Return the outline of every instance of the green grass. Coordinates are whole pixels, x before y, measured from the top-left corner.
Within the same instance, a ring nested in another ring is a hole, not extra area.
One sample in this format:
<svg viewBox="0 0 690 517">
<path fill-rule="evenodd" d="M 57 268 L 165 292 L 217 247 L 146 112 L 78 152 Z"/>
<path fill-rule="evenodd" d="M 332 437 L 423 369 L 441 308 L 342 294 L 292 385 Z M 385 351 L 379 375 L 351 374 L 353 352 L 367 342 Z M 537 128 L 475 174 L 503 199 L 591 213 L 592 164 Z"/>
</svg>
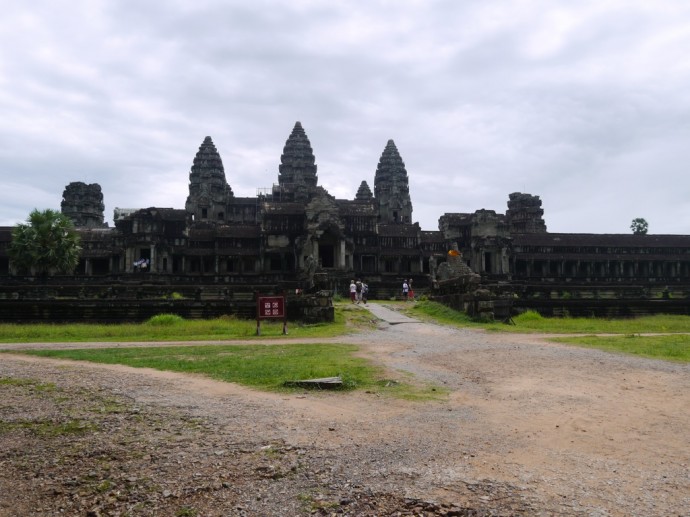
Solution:
<svg viewBox="0 0 690 517">
<path fill-rule="evenodd" d="M 0 386 L 10 386 L 29 387 L 33 389 L 38 392 L 51 392 L 56 390 L 56 385 L 52 383 L 44 383 L 31 379 L 20 378 L 0 377 Z"/>
<path fill-rule="evenodd" d="M 145 323 L 115 324 L 0 324 L 0 343 L 18 343 L 39 342 L 43 343 L 100 341 L 105 342 L 150 341 L 188 341 L 211 340 L 256 339 L 256 320 L 244 320 L 228 316 L 210 320 L 185 320 L 176 315 L 164 314 L 153 317 Z M 343 304 L 335 304 L 335 321 L 331 323 L 310 324 L 288 323 L 288 336 L 282 336 L 282 323 L 270 320 L 261 322 L 261 338 L 271 337 L 280 338 L 327 338 L 357 331 L 364 328 L 373 328 L 370 314 L 364 311 L 354 309 Z"/>
<path fill-rule="evenodd" d="M 659 359 L 681 362 L 690 362 L 690 335 L 643 336 L 632 334 L 620 336 L 601 336 L 563 337 L 554 339 L 555 341 L 590 348 L 594 348 L 611 352 L 630 354 L 646 358 Z"/>
<path fill-rule="evenodd" d="M 506 325 L 504 330 L 549 333 L 595 333 L 600 334 L 604 333 L 625 334 L 690 332 L 690 317 L 674 315 L 657 315 L 626 319 L 582 318 L 545 318 L 531 310 L 514 318 L 515 323 L 514 327 Z"/>
<path fill-rule="evenodd" d="M 385 305 L 400 310 L 408 316 L 425 321 L 431 321 L 453 326 L 460 327 L 488 328 L 497 327 L 501 323 L 474 322 L 466 313 L 455 310 L 437 302 L 424 300 L 413 303 L 405 302 L 386 302 Z"/>
<path fill-rule="evenodd" d="M 528 311 L 513 318 L 515 325 L 507 325 L 499 322 L 495 323 L 476 322 L 464 313 L 456 311 L 436 302 L 428 301 L 422 301 L 414 304 L 404 303 L 393 304 L 388 302 L 386 304 L 398 308 L 408 315 L 424 320 L 429 320 L 458 327 L 482 328 L 493 331 L 566 334 L 572 333 L 593 334 L 602 334 L 609 333 L 618 334 L 667 333 L 690 332 L 690 316 L 664 315 L 648 316 L 630 319 L 580 318 L 546 318 L 533 311 Z"/>
<path fill-rule="evenodd" d="M 466 314 L 456 311 L 436 302 L 424 301 L 413 305 L 401 303 L 402 311 L 411 316 L 457 327 L 477 327 L 489 330 L 515 332 L 561 334 L 618 334 L 614 336 L 557 337 L 555 341 L 613 352 L 631 354 L 642 357 L 682 362 L 690 362 L 690 335 L 672 333 L 690 332 L 690 316 L 658 315 L 641 317 L 632 319 L 574 318 L 546 318 L 533 311 L 528 311 L 514 318 L 515 326 L 498 323 L 474 323 Z M 639 336 L 643 333 L 669 334 L 658 336 Z"/>
<path fill-rule="evenodd" d="M 227 345 L 119 348 L 63 350 L 29 350 L 22 353 L 44 357 L 61 358 L 150 368 L 192 374 L 202 374 L 221 381 L 233 382 L 260 389 L 282 391 L 284 382 L 306 379 L 339 376 L 343 379 L 344 389 L 362 389 L 377 393 L 390 393 L 401 398 L 413 400 L 424 400 L 443 397 L 445 393 L 432 387 L 418 387 L 395 381 L 387 383 L 381 382 L 382 372 L 366 360 L 354 355 L 359 349 L 353 345 L 330 344 L 288 345 Z"/>
</svg>

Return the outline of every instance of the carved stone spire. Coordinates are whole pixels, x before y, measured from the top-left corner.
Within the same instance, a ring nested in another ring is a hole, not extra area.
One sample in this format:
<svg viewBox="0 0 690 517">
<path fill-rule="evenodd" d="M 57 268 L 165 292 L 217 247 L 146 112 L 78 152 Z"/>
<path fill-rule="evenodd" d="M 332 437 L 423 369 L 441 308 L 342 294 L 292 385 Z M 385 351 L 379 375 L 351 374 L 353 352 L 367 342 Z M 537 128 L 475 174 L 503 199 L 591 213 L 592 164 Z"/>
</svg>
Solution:
<svg viewBox="0 0 690 517">
<path fill-rule="evenodd" d="M 221 158 L 210 136 L 206 136 L 194 159 L 189 176 L 190 181 L 189 192 L 185 207 L 187 213 L 193 217 L 195 221 L 221 222 L 225 220 L 227 203 L 233 195 L 232 189 L 227 183 Z"/>
<path fill-rule="evenodd" d="M 102 190 L 100 185 L 96 183 L 92 184 L 86 184 L 82 182 L 72 182 L 66 186 L 63 192 L 63 199 L 61 203 L 61 212 L 72 220 L 75 227 L 96 228 L 100 228 L 107 227 L 107 223 L 104 223 L 104 207 Z"/>
<path fill-rule="evenodd" d="M 408 175 L 403 161 L 393 140 L 389 140 L 380 158 L 375 177 L 374 195 L 379 205 L 379 221 L 386 223 L 411 223 L 412 215 L 412 205 L 409 193 Z"/>
<path fill-rule="evenodd" d="M 366 181 L 362 181 L 358 189 L 356 196 L 356 200 L 361 201 L 370 201 L 374 198 L 371 190 Z"/>
<path fill-rule="evenodd" d="M 546 225 L 543 218 L 544 210 L 541 208 L 542 204 L 540 197 L 525 193 L 514 192 L 509 195 L 508 208 L 506 215 L 511 233 L 521 234 L 528 233 L 546 233 Z"/>
<path fill-rule="evenodd" d="M 310 189 L 317 186 L 317 168 L 312 148 L 308 138 L 299 120 L 295 125 L 291 134 L 285 144 L 279 168 L 279 184 L 284 187 L 292 187 L 305 186 Z"/>
</svg>

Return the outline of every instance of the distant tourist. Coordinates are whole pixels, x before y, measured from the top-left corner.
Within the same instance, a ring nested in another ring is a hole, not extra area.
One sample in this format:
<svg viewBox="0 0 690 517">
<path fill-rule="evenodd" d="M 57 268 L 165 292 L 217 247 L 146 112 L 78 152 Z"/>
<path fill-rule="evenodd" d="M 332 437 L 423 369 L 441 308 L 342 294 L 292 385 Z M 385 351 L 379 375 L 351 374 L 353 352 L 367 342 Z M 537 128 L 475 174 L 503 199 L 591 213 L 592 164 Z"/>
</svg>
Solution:
<svg viewBox="0 0 690 517">
<path fill-rule="evenodd" d="M 352 279 L 349 288 L 350 298 L 352 303 L 355 303 L 356 299 L 356 285 L 354 279 Z"/>
<path fill-rule="evenodd" d="M 402 297 L 404 301 L 408 301 L 409 289 L 409 285 L 407 279 L 404 279 L 402 286 Z"/>
<path fill-rule="evenodd" d="M 360 304 L 359 303 L 362 301 L 362 283 L 360 279 L 357 279 L 356 284 L 355 282 L 356 298 L 356 303 Z"/>
<path fill-rule="evenodd" d="M 368 297 L 368 284 L 364 281 L 363 280 L 362 285 L 361 298 L 363 303 L 367 305 Z"/>
</svg>

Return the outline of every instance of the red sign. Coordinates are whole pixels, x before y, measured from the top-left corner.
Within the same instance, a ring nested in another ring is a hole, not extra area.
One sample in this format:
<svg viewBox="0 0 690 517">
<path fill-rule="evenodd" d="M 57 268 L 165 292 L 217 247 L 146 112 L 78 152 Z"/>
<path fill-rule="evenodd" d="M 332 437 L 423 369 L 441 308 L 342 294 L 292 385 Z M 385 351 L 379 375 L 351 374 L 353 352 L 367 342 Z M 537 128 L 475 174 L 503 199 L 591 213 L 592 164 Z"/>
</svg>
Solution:
<svg viewBox="0 0 690 517">
<path fill-rule="evenodd" d="M 258 299 L 258 318 L 264 319 L 269 318 L 285 318 L 285 304 L 283 296 L 260 296 Z"/>
</svg>

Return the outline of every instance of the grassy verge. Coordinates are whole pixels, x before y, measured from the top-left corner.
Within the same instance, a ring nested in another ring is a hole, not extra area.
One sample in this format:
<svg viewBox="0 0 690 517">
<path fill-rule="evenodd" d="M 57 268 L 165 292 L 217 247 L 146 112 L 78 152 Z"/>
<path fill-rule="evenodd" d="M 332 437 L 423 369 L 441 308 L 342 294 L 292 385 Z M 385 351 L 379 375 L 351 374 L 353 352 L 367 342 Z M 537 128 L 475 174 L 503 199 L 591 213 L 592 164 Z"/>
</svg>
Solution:
<svg viewBox="0 0 690 517">
<path fill-rule="evenodd" d="M 211 340 L 250 339 L 256 338 L 256 322 L 252 320 L 243 320 L 228 316 L 210 320 L 185 320 L 173 315 L 159 315 L 144 323 L 116 324 L 0 324 L 0 342 L 9 343 L 46 342 L 44 343 L 97 341 L 108 342 L 147 341 L 188 341 Z M 309 324 L 289 323 L 288 328 L 288 336 L 282 336 L 282 322 L 262 321 L 262 337 L 316 338 L 333 337 L 373 327 L 370 314 L 342 304 L 335 304 L 335 319 L 334 323 Z"/>
<path fill-rule="evenodd" d="M 496 331 L 559 334 L 617 334 L 613 336 L 590 336 L 554 338 L 554 341 L 613 352 L 630 354 L 642 357 L 682 362 L 690 362 L 690 335 L 676 334 L 672 333 L 690 332 L 690 316 L 658 315 L 629 319 L 575 318 L 545 318 L 530 310 L 514 318 L 515 325 L 507 325 L 499 323 L 478 323 L 471 320 L 466 314 L 456 311 L 436 302 L 423 301 L 415 304 L 400 303 L 395 307 L 411 316 L 424 320 L 429 320 L 448 325 L 469 328 L 473 327 Z M 657 336 L 641 336 L 642 333 L 668 334 Z"/>
<path fill-rule="evenodd" d="M 464 327 L 488 329 L 501 326 L 501 323 L 479 322 L 473 321 L 466 313 L 457 311 L 440 303 L 426 300 L 412 303 L 406 302 L 384 302 L 385 305 L 400 311 L 409 316 L 424 321 L 429 321 L 464 328 Z"/>
<path fill-rule="evenodd" d="M 285 382 L 307 379 L 339 376 L 343 379 L 344 389 L 361 389 L 376 393 L 389 393 L 401 398 L 419 400 L 439 398 L 446 394 L 442 389 L 431 386 L 418 387 L 408 383 L 384 378 L 383 371 L 364 359 L 354 355 L 359 348 L 353 345 L 331 344 L 276 344 L 272 345 L 229 345 L 133 348 L 116 348 L 57 350 L 34 350 L 21 352 L 30 355 L 150 368 L 192 374 L 201 374 L 215 379 L 266 390 L 289 390 L 283 386 Z"/>
<path fill-rule="evenodd" d="M 414 304 L 399 303 L 395 306 L 410 316 L 459 327 L 482 328 L 495 331 L 516 332 L 567 334 L 571 333 L 594 334 L 625 334 L 690 332 L 690 316 L 663 315 L 648 316 L 631 319 L 575 318 L 546 318 L 533 311 L 529 311 L 513 318 L 515 325 L 508 325 L 501 323 L 483 323 L 475 322 L 465 314 L 454 310 L 436 302 L 422 301 Z"/>
<path fill-rule="evenodd" d="M 630 354 L 646 358 L 659 359 L 681 362 L 690 362 L 690 335 L 643 336 L 630 334 L 621 336 L 593 336 L 556 338 L 555 341 L 590 348 L 594 348 L 611 352 Z"/>
</svg>

